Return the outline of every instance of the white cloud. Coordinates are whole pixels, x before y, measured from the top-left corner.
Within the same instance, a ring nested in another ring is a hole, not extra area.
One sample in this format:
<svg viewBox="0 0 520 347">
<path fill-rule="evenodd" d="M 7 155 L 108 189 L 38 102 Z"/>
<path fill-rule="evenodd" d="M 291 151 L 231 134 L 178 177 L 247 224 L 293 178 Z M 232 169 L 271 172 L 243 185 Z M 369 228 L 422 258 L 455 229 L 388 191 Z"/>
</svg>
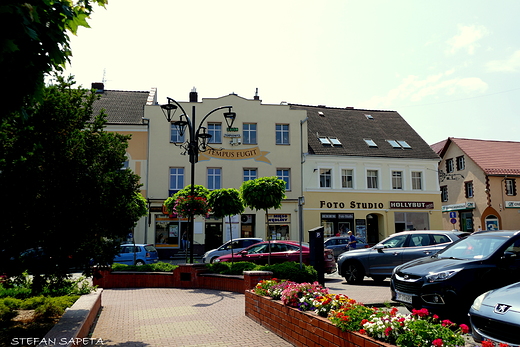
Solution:
<svg viewBox="0 0 520 347">
<path fill-rule="evenodd" d="M 391 108 L 396 102 L 409 101 L 416 103 L 421 101 L 427 97 L 432 96 L 437 100 L 443 96 L 454 96 L 467 97 L 479 93 L 483 93 L 488 89 L 488 85 L 482 79 L 475 77 L 470 77 L 462 78 L 458 77 L 452 78 L 446 78 L 453 74 L 455 70 L 449 70 L 443 73 L 428 76 L 424 79 L 411 75 L 403 79 L 401 84 L 388 92 L 387 96 L 376 96 L 371 98 L 364 107 L 377 108 Z"/>
<path fill-rule="evenodd" d="M 456 53 L 460 49 L 466 49 L 469 55 L 474 54 L 476 47 L 479 46 L 477 42 L 479 40 L 483 37 L 488 34 L 488 30 L 483 26 L 466 26 L 458 25 L 459 33 L 447 41 L 448 46 L 447 53 L 452 54 Z"/>
<path fill-rule="evenodd" d="M 516 72 L 520 71 L 520 50 L 515 51 L 508 59 L 490 61 L 487 65 L 488 70 L 492 71 L 505 72 Z"/>
</svg>

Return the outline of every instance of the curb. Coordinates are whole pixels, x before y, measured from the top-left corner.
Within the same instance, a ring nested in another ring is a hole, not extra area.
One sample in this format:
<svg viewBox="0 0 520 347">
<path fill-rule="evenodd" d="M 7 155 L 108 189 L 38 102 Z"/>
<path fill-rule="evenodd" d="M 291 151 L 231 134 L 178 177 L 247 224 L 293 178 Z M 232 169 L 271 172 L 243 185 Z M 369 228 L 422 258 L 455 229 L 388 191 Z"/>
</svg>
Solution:
<svg viewBox="0 0 520 347">
<path fill-rule="evenodd" d="M 81 346 L 96 343 L 87 337 L 101 307 L 101 298 L 103 289 L 97 289 L 96 291 L 86 295 L 82 295 L 63 315 L 56 325 L 47 333 L 38 346 L 62 346 L 60 347 Z"/>
</svg>

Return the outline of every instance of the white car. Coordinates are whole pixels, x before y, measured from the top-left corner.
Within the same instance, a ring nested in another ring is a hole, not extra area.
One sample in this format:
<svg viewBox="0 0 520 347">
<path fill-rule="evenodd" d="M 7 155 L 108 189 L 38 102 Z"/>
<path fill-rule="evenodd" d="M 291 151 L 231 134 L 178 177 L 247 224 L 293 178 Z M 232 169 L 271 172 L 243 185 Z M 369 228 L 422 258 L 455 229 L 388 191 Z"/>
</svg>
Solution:
<svg viewBox="0 0 520 347">
<path fill-rule="evenodd" d="M 237 238 L 232 240 L 228 241 L 218 248 L 207 251 L 204 255 L 202 259 L 203 263 L 213 263 L 215 259 L 221 256 L 229 254 L 238 252 L 249 246 L 264 241 L 260 238 Z"/>
</svg>

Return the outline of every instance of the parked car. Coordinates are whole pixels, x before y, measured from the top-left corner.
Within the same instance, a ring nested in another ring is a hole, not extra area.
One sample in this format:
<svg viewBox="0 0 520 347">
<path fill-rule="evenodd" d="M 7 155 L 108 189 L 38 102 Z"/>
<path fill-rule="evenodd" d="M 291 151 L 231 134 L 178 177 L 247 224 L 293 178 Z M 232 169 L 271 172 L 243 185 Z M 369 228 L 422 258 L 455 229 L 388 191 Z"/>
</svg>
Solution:
<svg viewBox="0 0 520 347">
<path fill-rule="evenodd" d="M 269 242 L 271 248 L 271 264 L 281 263 L 289 261 L 300 262 L 300 246 L 299 241 L 289 241 L 273 240 L 272 242 L 264 241 L 245 248 L 245 249 L 234 254 L 232 259 L 231 254 L 219 257 L 214 261 L 219 262 L 229 262 L 233 260 L 236 261 L 247 261 L 262 265 L 268 264 L 269 250 Z M 324 255 L 325 273 L 330 274 L 336 272 L 336 263 L 331 249 L 324 249 Z M 302 243 L 302 260 L 304 264 L 309 265 L 310 263 L 310 249 L 308 243 Z"/>
<path fill-rule="evenodd" d="M 418 309 L 425 308 L 432 312 L 446 317 L 466 320 L 469 309 L 474 300 L 481 294 L 487 291 L 520 281 L 520 231 L 487 231 L 475 233 L 449 246 L 432 256 L 414 260 L 397 267 L 394 271 L 391 280 L 391 286 L 392 300 L 402 303 L 408 307 Z"/>
<path fill-rule="evenodd" d="M 342 237 L 344 236 L 334 236 L 336 237 L 331 237 L 325 240 L 324 247 L 333 250 L 334 256 L 336 259 L 340 254 L 349 250 L 348 242 L 349 244 L 350 240 L 349 236 Z M 356 242 L 357 240 L 356 249 L 364 248 L 368 248 L 369 246 L 364 238 L 356 236 Z"/>
<path fill-rule="evenodd" d="M 393 269 L 397 266 L 417 258 L 434 254 L 448 245 L 470 234 L 465 232 L 447 231 L 422 230 L 420 231 L 405 231 L 394 234 L 373 246 L 369 248 L 351 250 L 340 255 L 337 260 L 339 274 L 344 277 L 349 284 L 357 284 L 362 282 L 365 276 L 370 277 L 377 281 L 381 281 L 391 276 Z"/>
<path fill-rule="evenodd" d="M 264 241 L 260 238 L 236 238 L 228 241 L 218 248 L 207 251 L 204 255 L 202 259 L 203 263 L 213 263 L 218 257 L 229 254 L 233 252 L 238 252 L 249 246 Z"/>
<path fill-rule="evenodd" d="M 158 253 L 156 249 L 153 245 L 149 244 L 124 244 L 120 246 L 120 253 L 114 257 L 113 262 L 122 264 L 131 265 L 141 265 L 154 263 L 158 262 Z"/>
<path fill-rule="evenodd" d="M 520 282 L 518 282 L 495 290 L 489 291 L 477 297 L 473 303 L 469 312 L 471 327 L 471 332 L 475 341 L 480 343 L 485 340 L 491 340 L 498 343 L 503 343 L 509 346 L 520 346 L 520 336 L 516 329 L 520 329 Z"/>
</svg>

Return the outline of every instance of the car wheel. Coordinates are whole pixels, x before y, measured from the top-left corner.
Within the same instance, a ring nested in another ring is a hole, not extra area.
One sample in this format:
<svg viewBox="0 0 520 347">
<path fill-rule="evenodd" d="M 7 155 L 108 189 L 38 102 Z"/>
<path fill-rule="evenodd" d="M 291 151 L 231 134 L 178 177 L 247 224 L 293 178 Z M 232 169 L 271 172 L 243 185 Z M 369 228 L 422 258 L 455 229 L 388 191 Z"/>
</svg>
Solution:
<svg viewBox="0 0 520 347">
<path fill-rule="evenodd" d="M 144 261 L 140 260 L 137 260 L 135 264 L 136 266 L 140 266 L 145 265 Z"/>
<path fill-rule="evenodd" d="M 355 263 L 348 263 L 345 268 L 343 275 L 348 283 L 351 284 L 358 284 L 362 282 L 364 277 L 364 272 L 361 266 Z"/>
</svg>

